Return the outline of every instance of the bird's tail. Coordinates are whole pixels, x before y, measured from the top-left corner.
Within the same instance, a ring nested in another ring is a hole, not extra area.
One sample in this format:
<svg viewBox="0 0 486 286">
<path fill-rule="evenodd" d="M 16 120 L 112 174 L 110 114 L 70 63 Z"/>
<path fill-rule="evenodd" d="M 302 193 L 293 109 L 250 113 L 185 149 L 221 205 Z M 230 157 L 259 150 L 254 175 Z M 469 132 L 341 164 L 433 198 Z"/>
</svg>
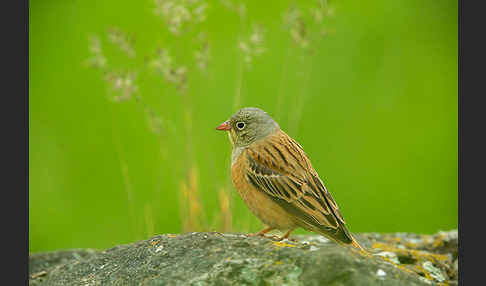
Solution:
<svg viewBox="0 0 486 286">
<path fill-rule="evenodd" d="M 352 240 L 353 241 L 349 244 L 356 248 L 362 251 L 367 252 L 369 252 L 363 248 L 357 241 L 353 236 Z"/>
<path fill-rule="evenodd" d="M 345 226 L 341 226 L 336 233 L 330 234 L 332 233 L 319 231 L 319 233 L 333 240 L 339 244 L 349 246 L 351 246 L 357 249 L 366 253 L 370 253 L 365 248 L 361 246 L 351 233 L 347 230 Z"/>
<path fill-rule="evenodd" d="M 369 253 L 366 249 L 362 247 L 354 237 L 348 230 L 343 227 L 345 231 L 345 233 L 348 239 L 349 239 L 347 243 L 346 241 L 346 244 L 350 245 L 361 251 L 366 252 L 364 253 Z"/>
</svg>

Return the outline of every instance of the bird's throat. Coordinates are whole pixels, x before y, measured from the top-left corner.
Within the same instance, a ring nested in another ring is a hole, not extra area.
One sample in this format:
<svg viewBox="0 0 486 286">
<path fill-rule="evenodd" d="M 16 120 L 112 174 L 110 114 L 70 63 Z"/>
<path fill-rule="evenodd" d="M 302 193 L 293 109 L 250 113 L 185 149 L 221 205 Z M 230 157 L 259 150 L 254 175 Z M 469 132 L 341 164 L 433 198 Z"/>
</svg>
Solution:
<svg viewBox="0 0 486 286">
<path fill-rule="evenodd" d="M 230 130 L 226 133 L 228 133 L 228 136 L 230 141 L 233 148 L 235 147 L 235 143 L 234 138 L 235 135 L 233 130 Z"/>
<path fill-rule="evenodd" d="M 240 147 L 234 146 L 232 150 L 232 164 L 230 165 L 233 165 L 238 159 L 238 158 L 244 149 L 246 147 Z"/>
</svg>

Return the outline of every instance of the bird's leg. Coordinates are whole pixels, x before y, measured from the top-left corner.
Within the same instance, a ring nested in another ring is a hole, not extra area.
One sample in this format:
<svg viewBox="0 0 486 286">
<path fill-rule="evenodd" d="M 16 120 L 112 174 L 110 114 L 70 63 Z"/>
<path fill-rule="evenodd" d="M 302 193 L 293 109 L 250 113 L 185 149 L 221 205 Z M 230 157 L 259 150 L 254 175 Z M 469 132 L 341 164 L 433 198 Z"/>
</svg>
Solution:
<svg viewBox="0 0 486 286">
<path fill-rule="evenodd" d="M 274 229 L 273 227 L 268 227 L 264 229 L 257 233 L 253 233 L 247 234 L 248 237 L 253 236 L 262 236 L 264 237 L 266 233 Z"/>
<path fill-rule="evenodd" d="M 290 234 L 293 230 L 294 229 L 289 229 L 285 234 L 285 235 L 277 239 L 279 241 L 283 240 L 284 239 L 288 239 L 288 238 Z"/>
</svg>

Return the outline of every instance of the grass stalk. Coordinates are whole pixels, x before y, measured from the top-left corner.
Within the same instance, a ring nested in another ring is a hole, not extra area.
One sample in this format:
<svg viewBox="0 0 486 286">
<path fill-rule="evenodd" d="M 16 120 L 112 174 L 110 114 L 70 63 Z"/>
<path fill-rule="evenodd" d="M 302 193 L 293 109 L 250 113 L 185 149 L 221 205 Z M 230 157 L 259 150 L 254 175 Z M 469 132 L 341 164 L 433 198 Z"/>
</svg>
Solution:
<svg viewBox="0 0 486 286">
<path fill-rule="evenodd" d="M 115 148 L 120 164 L 121 173 L 123 178 L 123 184 L 127 200 L 128 205 L 129 227 L 132 238 L 137 238 L 138 234 L 135 230 L 136 221 L 135 214 L 135 207 L 133 195 L 133 190 L 128 171 L 128 167 L 121 148 L 121 142 L 116 124 L 115 116 L 113 113 L 112 122 L 112 128 L 113 136 L 115 143 Z"/>
<path fill-rule="evenodd" d="M 287 73 L 291 51 L 290 43 L 288 43 L 282 67 L 282 71 L 280 79 L 279 88 L 277 98 L 276 108 L 275 115 L 277 121 L 281 119 L 281 115 L 280 117 L 282 107 L 284 100 L 284 85 L 287 79 Z"/>
</svg>

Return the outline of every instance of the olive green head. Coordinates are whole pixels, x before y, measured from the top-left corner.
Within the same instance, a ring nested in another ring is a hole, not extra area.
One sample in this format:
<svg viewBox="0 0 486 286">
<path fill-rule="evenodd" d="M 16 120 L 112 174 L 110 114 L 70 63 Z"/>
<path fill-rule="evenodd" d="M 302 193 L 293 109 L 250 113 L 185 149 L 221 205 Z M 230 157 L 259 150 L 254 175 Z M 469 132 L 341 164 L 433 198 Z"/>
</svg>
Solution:
<svg viewBox="0 0 486 286">
<path fill-rule="evenodd" d="M 279 130 L 279 125 L 264 111 L 258 108 L 252 107 L 247 107 L 241 109 L 233 115 L 232 115 L 230 119 L 224 122 L 215 129 L 228 131 L 228 134 L 233 147 L 242 147 L 247 146 L 258 140 L 263 138 Z"/>
</svg>

